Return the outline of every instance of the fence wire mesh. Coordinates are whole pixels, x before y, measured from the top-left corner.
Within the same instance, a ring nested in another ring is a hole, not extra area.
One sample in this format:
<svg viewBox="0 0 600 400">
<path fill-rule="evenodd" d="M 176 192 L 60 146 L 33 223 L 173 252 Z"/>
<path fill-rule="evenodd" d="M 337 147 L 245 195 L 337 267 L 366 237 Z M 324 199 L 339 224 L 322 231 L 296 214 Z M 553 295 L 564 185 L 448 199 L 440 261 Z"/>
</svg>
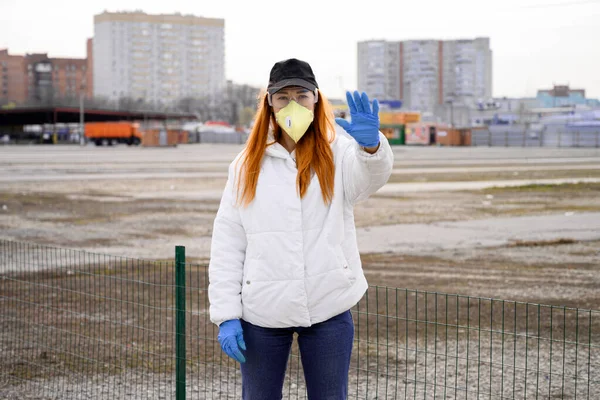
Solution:
<svg viewBox="0 0 600 400">
<path fill-rule="evenodd" d="M 47 399 L 92 398 L 172 398 L 174 391 L 174 305 L 173 262 L 152 262 L 1 240 L 0 245 L 1 274 L 0 285 L 0 398 L 32 398 Z"/>
<path fill-rule="evenodd" d="M 176 302 L 175 262 L 138 260 L 8 241 L 0 241 L 0 399 L 51 399 L 176 398 L 176 335 L 185 337 L 185 386 L 187 399 L 241 399 L 241 378 L 238 365 L 222 353 L 216 339 L 218 330 L 208 319 L 207 265 L 185 264 L 185 284 L 178 293 L 185 293 L 185 302 Z M 348 390 L 350 399 L 600 399 L 600 311 L 392 288 L 371 286 L 361 301 L 351 310 L 356 328 Z M 298 346 L 294 343 L 289 361 L 284 388 L 284 399 L 307 399 Z M 176 332 L 176 311 L 185 311 L 185 332 Z M 185 310 L 178 310 L 176 304 L 185 304 Z"/>
</svg>

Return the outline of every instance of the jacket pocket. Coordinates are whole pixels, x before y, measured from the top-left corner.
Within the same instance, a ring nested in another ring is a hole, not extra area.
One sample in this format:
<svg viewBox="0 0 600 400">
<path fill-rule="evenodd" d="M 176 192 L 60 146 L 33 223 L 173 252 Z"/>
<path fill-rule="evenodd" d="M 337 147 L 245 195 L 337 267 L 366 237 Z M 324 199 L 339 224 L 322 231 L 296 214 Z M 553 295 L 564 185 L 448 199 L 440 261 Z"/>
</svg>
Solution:
<svg viewBox="0 0 600 400">
<path fill-rule="evenodd" d="M 350 285 L 356 281 L 356 277 L 351 267 L 346 258 L 341 246 L 337 245 L 336 248 L 336 254 L 339 268 L 342 270 L 344 276 L 347 278 Z"/>
<path fill-rule="evenodd" d="M 252 270 L 253 266 L 252 265 L 251 260 L 246 259 L 243 272 L 242 285 L 241 296 L 242 294 L 242 300 L 249 295 L 250 285 L 251 287 L 252 281 Z"/>
<path fill-rule="evenodd" d="M 243 306 L 248 306 L 256 301 L 255 296 L 255 290 L 253 290 L 257 283 L 252 281 L 249 277 L 249 275 L 245 275 L 242 282 L 241 298 Z"/>
</svg>

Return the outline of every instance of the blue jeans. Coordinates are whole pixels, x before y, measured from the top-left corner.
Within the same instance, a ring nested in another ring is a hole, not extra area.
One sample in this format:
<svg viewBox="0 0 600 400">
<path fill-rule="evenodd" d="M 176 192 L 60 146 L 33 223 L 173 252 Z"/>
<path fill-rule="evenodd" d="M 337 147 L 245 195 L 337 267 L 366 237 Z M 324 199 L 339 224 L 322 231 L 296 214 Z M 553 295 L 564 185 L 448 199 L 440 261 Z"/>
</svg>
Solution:
<svg viewBox="0 0 600 400">
<path fill-rule="evenodd" d="M 354 333 L 354 326 L 351 314 L 347 311 L 328 320 L 305 328 L 264 328 L 253 325 L 245 321 L 241 320 L 247 350 L 244 354 L 247 362 L 241 364 L 242 384 L 242 400 L 271 400 L 282 399 L 283 384 L 294 333 L 298 333 L 298 341 L 309 400 L 345 400 L 347 396 L 348 376 Z"/>
</svg>

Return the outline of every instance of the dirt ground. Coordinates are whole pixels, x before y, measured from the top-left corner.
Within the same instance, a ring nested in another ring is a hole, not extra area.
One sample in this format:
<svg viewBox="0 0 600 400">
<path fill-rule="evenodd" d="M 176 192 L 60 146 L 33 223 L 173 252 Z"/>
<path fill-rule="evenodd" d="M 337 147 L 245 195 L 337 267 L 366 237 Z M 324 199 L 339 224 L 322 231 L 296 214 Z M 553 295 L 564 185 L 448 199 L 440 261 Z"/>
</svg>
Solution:
<svg viewBox="0 0 600 400">
<path fill-rule="evenodd" d="M 69 274 L 70 268 L 34 273 L 34 262 L 19 266 L 18 274 L 0 270 L 3 300 L 18 296 L 25 301 L 19 304 L 3 301 L 1 342 L 16 346 L 0 355 L 0 363 L 11 370 L 11 382 L 0 380 L 0 396 L 4 385 L 18 384 L 41 377 L 59 376 L 67 370 L 79 377 L 88 374 L 113 374 L 126 369 L 143 369 L 154 374 L 169 374 L 173 371 L 172 346 L 172 261 L 174 245 L 185 244 L 189 261 L 198 265 L 188 272 L 190 313 L 194 348 L 213 346 L 214 328 L 206 321 L 205 266 L 208 259 L 212 223 L 217 209 L 228 162 L 239 149 L 235 146 L 219 148 L 194 146 L 166 150 L 86 149 L 20 148 L 15 155 L 0 147 L 0 171 L 5 179 L 0 182 L 0 239 L 95 252 L 93 263 L 77 264 L 80 271 Z M 549 238 L 505 236 L 498 245 L 449 248 L 432 251 L 430 246 L 418 246 L 406 252 L 385 250 L 362 253 L 363 267 L 371 285 L 378 286 L 369 293 L 370 311 L 366 314 L 364 300 L 355 311 L 364 347 L 355 353 L 356 363 L 369 355 L 385 364 L 387 359 L 406 366 L 400 373 L 411 374 L 428 363 L 439 359 L 430 357 L 441 336 L 427 343 L 427 326 L 441 329 L 448 324 L 438 324 L 438 305 L 447 312 L 444 318 L 456 318 L 451 330 L 457 340 L 443 339 L 456 354 L 454 376 L 460 373 L 465 342 L 468 361 L 470 323 L 464 317 L 478 317 L 477 331 L 489 320 L 496 329 L 519 311 L 519 325 L 502 327 L 514 331 L 514 358 L 523 341 L 537 338 L 526 329 L 538 329 L 537 340 L 548 335 L 554 326 L 521 317 L 527 311 L 515 302 L 513 311 L 499 307 L 500 303 L 475 299 L 480 297 L 600 310 L 600 232 L 588 232 L 584 241 L 573 237 L 574 226 L 566 226 Z M 489 231 L 497 230 L 501 220 L 528 223 L 526 218 L 583 215 L 600 222 L 600 183 L 538 185 L 534 183 L 512 188 L 497 187 L 480 190 L 432 190 L 377 194 L 355 208 L 355 221 L 361 236 L 376 242 L 376 227 L 392 227 L 392 234 L 401 235 L 405 227 L 484 220 Z M 459 182 L 518 179 L 600 178 L 600 152 L 567 150 L 562 155 L 550 149 L 528 153 L 518 149 L 398 149 L 392 182 Z M 560 335 L 589 334 L 589 344 L 600 341 L 599 316 L 591 324 L 563 308 Z M 386 299 L 387 308 L 401 305 L 406 311 L 395 331 L 388 321 L 381 330 L 368 332 L 366 326 L 378 327 L 379 316 L 392 313 L 379 308 L 383 297 L 391 293 L 401 295 L 401 299 Z M 48 352 L 13 343 L 16 331 L 25 331 L 42 341 Z M 215 353 L 194 354 L 192 349 L 190 368 L 201 377 Z M 597 350 L 567 349 L 567 357 L 588 357 L 598 369 Z M 33 300 L 41 294 L 54 308 L 42 318 Z M 495 344 L 484 350 L 479 332 L 479 358 L 499 349 L 492 333 L 482 339 Z M 383 340 L 407 342 L 396 356 L 378 354 L 390 350 Z M 109 257 L 109 264 L 102 254 L 166 261 L 155 265 Z M 369 393 L 369 381 L 353 375 L 357 393 Z M 356 373 L 376 378 L 381 375 L 357 364 Z M 71 356 L 53 351 L 68 339 Z M 419 394 L 425 389 L 409 379 L 403 382 Z M 444 293 L 472 296 L 479 310 L 467 298 L 445 297 Z M 14 356 L 29 361 L 15 365 Z M 6 250 L 0 262 L 6 264 Z M 371 348 L 375 336 L 379 344 Z M 436 324 L 428 324 L 433 315 Z"/>
<path fill-rule="evenodd" d="M 0 171 L 16 179 L 4 181 L 0 187 L 0 238 L 146 259 L 170 259 L 176 243 L 186 245 L 189 259 L 200 262 L 207 262 L 213 220 L 224 183 L 227 164 L 239 150 L 239 146 L 184 146 L 179 149 L 117 149 L 31 147 L 18 149 L 15 153 L 1 148 Z M 600 284 L 600 274 L 595 273 L 600 266 L 600 234 L 596 240 L 557 242 L 558 239 L 569 239 L 569 233 L 538 243 L 534 240 L 516 245 L 510 237 L 503 246 L 469 248 L 425 254 L 416 249 L 409 254 L 363 254 L 364 268 L 371 284 L 548 303 L 600 309 L 600 302 L 592 287 Z M 589 213 L 594 218 L 600 218 L 600 182 L 562 185 L 528 185 L 520 187 L 477 190 L 432 191 L 378 194 L 355 208 L 356 227 L 364 232 L 375 226 L 403 226 L 458 221 L 487 220 L 493 231 L 496 218 Z M 593 178 L 600 176 L 600 151 L 591 149 L 438 149 L 401 147 L 395 149 L 395 171 L 389 182 L 434 182 L 518 179 Z M 92 175 L 102 175 L 101 179 L 93 179 Z M 189 173 L 198 173 L 193 177 L 185 177 Z"/>
</svg>

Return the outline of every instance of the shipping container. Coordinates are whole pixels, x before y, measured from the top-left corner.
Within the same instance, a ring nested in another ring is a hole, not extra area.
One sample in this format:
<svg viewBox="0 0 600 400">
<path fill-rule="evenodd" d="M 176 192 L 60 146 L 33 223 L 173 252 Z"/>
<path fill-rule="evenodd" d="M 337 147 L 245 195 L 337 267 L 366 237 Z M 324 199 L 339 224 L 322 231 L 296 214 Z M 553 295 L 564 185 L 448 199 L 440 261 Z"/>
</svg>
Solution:
<svg viewBox="0 0 600 400">
<path fill-rule="evenodd" d="M 445 130 L 438 130 L 436 138 L 436 144 L 443 146 L 459 146 L 461 142 L 460 137 L 460 132 L 456 129 L 449 129 Z"/>
<path fill-rule="evenodd" d="M 461 138 L 463 147 L 464 146 L 471 146 L 472 144 L 472 134 L 471 129 L 467 128 L 463 129 L 460 129 L 461 133 Z"/>
<path fill-rule="evenodd" d="M 443 146 L 470 146 L 471 140 L 471 133 L 470 129 L 438 129 L 436 139 L 436 144 Z"/>
<path fill-rule="evenodd" d="M 447 125 L 432 123 L 418 122 L 420 123 L 412 123 L 406 124 L 406 145 L 431 145 L 435 144 L 438 136 L 438 131 L 446 132 L 450 129 Z"/>
<path fill-rule="evenodd" d="M 380 124 L 385 125 L 402 125 L 410 123 L 415 123 L 420 122 L 422 116 L 418 113 L 398 112 L 383 111 L 379 113 Z"/>
<path fill-rule="evenodd" d="M 151 129 L 144 132 L 142 140 L 142 146 L 147 147 L 158 147 L 175 146 L 179 143 L 180 137 L 180 130 Z"/>
<path fill-rule="evenodd" d="M 189 142 L 189 132 L 184 130 L 179 130 L 178 135 L 178 144 L 188 144 Z"/>
<path fill-rule="evenodd" d="M 380 124 L 380 130 L 388 140 L 390 144 L 395 145 L 405 145 L 405 125 L 401 124 L 394 125 L 392 124 Z"/>
</svg>

